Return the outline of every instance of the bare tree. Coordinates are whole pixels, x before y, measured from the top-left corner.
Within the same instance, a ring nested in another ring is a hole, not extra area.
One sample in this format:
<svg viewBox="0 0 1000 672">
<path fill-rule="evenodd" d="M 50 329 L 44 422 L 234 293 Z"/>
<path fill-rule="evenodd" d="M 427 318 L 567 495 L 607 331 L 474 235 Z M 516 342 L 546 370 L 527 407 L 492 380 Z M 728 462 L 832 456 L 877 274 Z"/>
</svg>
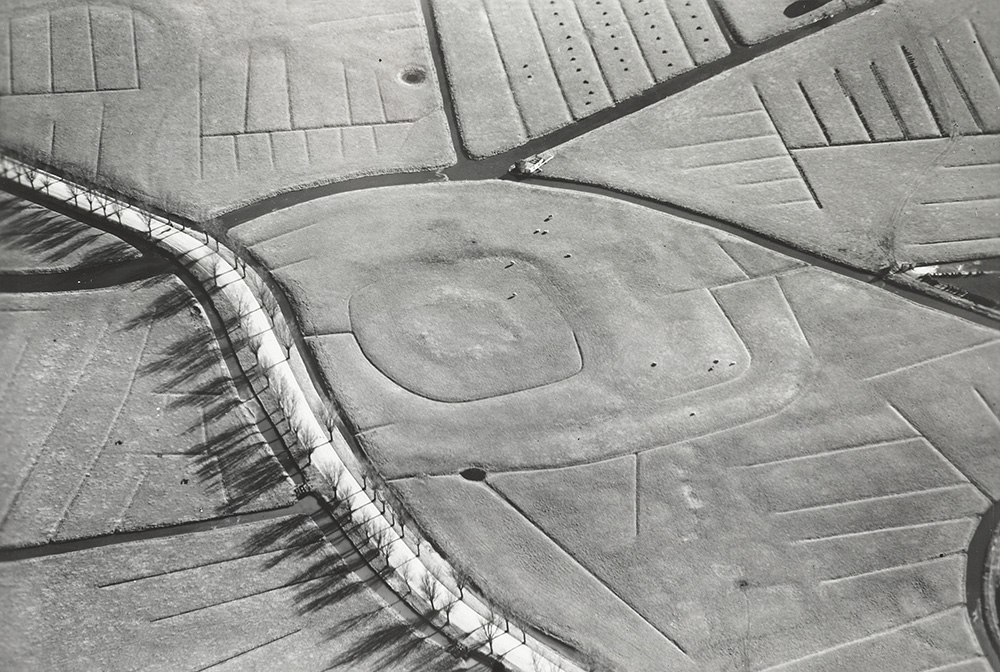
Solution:
<svg viewBox="0 0 1000 672">
<path fill-rule="evenodd" d="M 391 537 L 388 527 L 377 523 L 372 524 L 373 530 L 370 539 L 376 550 L 387 566 L 389 566 L 391 546 Z"/>
<path fill-rule="evenodd" d="M 325 478 L 331 487 L 335 506 L 346 501 L 347 497 L 343 490 L 345 470 L 343 465 L 339 463 L 334 467 L 332 472 L 322 472 Z"/>
<path fill-rule="evenodd" d="M 109 200 L 105 206 L 105 217 L 110 220 L 116 221 L 120 225 L 122 222 L 122 213 L 126 210 L 126 205 L 116 200 Z"/>
<path fill-rule="evenodd" d="M 83 192 L 84 201 L 87 205 L 87 210 L 91 213 L 96 214 L 98 207 L 102 200 L 98 194 L 89 190 Z"/>
<path fill-rule="evenodd" d="M 504 630 L 504 620 L 502 616 L 497 613 L 491 608 L 488 616 L 484 621 L 482 625 L 485 641 L 489 648 L 489 652 L 491 656 L 495 655 L 494 648 L 494 644 L 497 639 Z"/>
<path fill-rule="evenodd" d="M 102 217 L 106 218 L 108 217 L 109 209 L 112 201 L 108 198 L 99 198 L 95 204 L 95 210 L 99 211 Z"/>
<path fill-rule="evenodd" d="M 322 436 L 317 436 L 313 430 L 307 427 L 303 427 L 295 433 L 300 444 L 307 452 L 307 456 L 311 461 L 311 456 L 312 452 L 322 445 L 326 439 Z"/>
<path fill-rule="evenodd" d="M 278 405 L 288 424 L 291 430 L 291 420 L 295 410 L 295 403 L 297 399 L 294 386 L 289 377 L 284 375 L 277 375 L 274 384 L 274 389 Z"/>
<path fill-rule="evenodd" d="M 413 571 L 410 565 L 403 563 L 397 570 L 403 580 L 406 590 L 406 595 L 412 594 L 412 587 L 411 589 Z"/>
<path fill-rule="evenodd" d="M 256 295 L 261 306 L 273 323 L 280 312 L 280 307 L 276 299 L 269 289 L 265 281 L 258 274 L 252 273 L 247 276 L 247 283 L 255 295 Z"/>
<path fill-rule="evenodd" d="M 385 528 L 377 523 L 377 518 L 369 518 L 362 523 L 359 527 L 364 536 L 365 543 L 370 544 L 379 557 L 382 557 L 382 549 L 387 540 Z"/>
<path fill-rule="evenodd" d="M 453 579 L 459 592 L 459 596 L 463 599 L 465 598 L 464 591 L 468 584 L 468 577 L 462 572 L 452 567 L 451 572 Z"/>
<path fill-rule="evenodd" d="M 432 613 L 437 611 L 435 603 L 441 592 L 441 585 L 435 577 L 428 571 L 424 571 L 420 578 L 419 587 L 422 594 L 428 600 Z"/>
<path fill-rule="evenodd" d="M 446 622 L 450 624 L 450 618 L 451 614 L 458 602 L 458 597 L 453 594 L 449 590 L 445 590 L 442 604 L 441 611 L 445 616 Z"/>
<path fill-rule="evenodd" d="M 261 360 L 260 352 L 263 345 L 263 334 L 248 334 L 247 342 L 255 358 L 258 379 L 263 377 L 265 385 L 261 390 L 270 388 L 270 382 L 266 374 L 266 371 Z"/>
<path fill-rule="evenodd" d="M 248 247 L 240 240 L 230 235 L 228 245 L 232 253 L 234 260 L 234 267 L 241 275 L 244 279 L 247 278 L 245 256 L 250 253 Z"/>
<path fill-rule="evenodd" d="M 221 289 L 220 278 L 226 271 L 226 262 L 220 257 L 216 257 L 212 265 L 213 279 L 215 286 Z"/>
<path fill-rule="evenodd" d="M 205 246 L 213 247 L 212 243 L 214 242 L 214 248 L 216 252 L 220 252 L 219 244 L 217 240 L 208 233 L 213 228 L 212 227 L 217 225 L 217 218 L 210 218 L 201 221 L 200 224 L 203 230 L 198 231 L 204 239 Z"/>
<path fill-rule="evenodd" d="M 21 174 L 28 182 L 28 187 L 34 188 L 34 183 L 38 173 L 38 169 L 28 164 L 21 164 L 22 166 Z"/>
<path fill-rule="evenodd" d="M 140 209 L 138 212 L 141 221 L 146 227 L 146 231 L 151 238 L 152 234 L 152 228 L 154 220 L 153 214 L 148 211 L 144 209 Z"/>
<path fill-rule="evenodd" d="M 42 171 L 38 174 L 38 178 L 42 189 L 48 195 L 50 187 L 58 180 L 54 176 L 47 172 Z"/>
<path fill-rule="evenodd" d="M 69 199 L 66 201 L 75 207 L 83 207 L 80 202 L 80 198 L 84 196 L 84 192 L 77 184 L 70 182 L 66 182 L 67 187 L 70 194 Z"/>
<path fill-rule="evenodd" d="M 236 305 L 235 307 L 238 321 L 243 325 L 245 330 L 247 329 L 248 325 L 244 324 L 249 315 L 255 310 L 254 303 L 245 293 L 240 293 L 237 298 Z"/>
<path fill-rule="evenodd" d="M 287 439 L 298 439 L 293 433 L 291 419 L 294 408 L 294 398 L 292 393 L 291 384 L 287 377 L 283 375 L 273 375 L 274 371 L 273 368 L 267 373 L 270 380 L 270 391 L 277 405 L 277 409 L 281 414 L 281 419 L 274 423 L 280 426 L 282 419 L 285 424 L 285 430 L 278 429 Z"/>
<path fill-rule="evenodd" d="M 291 330 L 286 321 L 283 319 L 275 319 L 273 322 L 275 337 L 286 352 L 286 360 L 290 360 L 290 352 L 291 348 L 294 344 L 294 342 Z"/>
<path fill-rule="evenodd" d="M 367 520 L 370 527 L 369 541 L 375 550 L 381 555 L 384 545 L 387 541 L 387 537 L 385 532 L 385 528 L 381 523 L 380 517 L 376 516 Z"/>
<path fill-rule="evenodd" d="M 333 441 L 334 434 L 338 427 L 339 415 L 336 409 L 335 405 L 332 401 L 322 406 L 320 412 L 320 419 L 329 434 L 330 441 Z"/>
<path fill-rule="evenodd" d="M 370 519 L 366 519 L 357 525 L 355 529 L 360 531 L 364 536 L 364 541 L 367 545 L 371 540 L 371 537 L 374 531 L 372 524 Z"/>
<path fill-rule="evenodd" d="M 400 537 L 405 540 L 406 536 L 406 525 L 407 517 L 403 509 L 398 511 L 394 511 L 395 521 L 398 525 L 400 533 Z"/>
</svg>

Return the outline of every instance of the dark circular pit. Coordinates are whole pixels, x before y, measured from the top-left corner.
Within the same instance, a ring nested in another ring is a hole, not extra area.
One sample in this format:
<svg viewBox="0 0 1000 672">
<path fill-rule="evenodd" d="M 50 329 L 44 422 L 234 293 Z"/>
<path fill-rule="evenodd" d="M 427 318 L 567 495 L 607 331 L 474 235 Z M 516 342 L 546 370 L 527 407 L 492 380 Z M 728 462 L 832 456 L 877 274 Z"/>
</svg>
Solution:
<svg viewBox="0 0 1000 672">
<path fill-rule="evenodd" d="M 480 482 L 485 481 L 487 475 L 485 470 L 475 467 L 471 467 L 461 471 L 460 475 L 467 480 Z"/>
<path fill-rule="evenodd" d="M 426 70 L 424 68 L 417 66 L 410 66 L 403 70 L 400 75 L 401 80 L 405 83 L 413 85 L 417 85 L 422 83 L 426 80 L 427 74 Z"/>
</svg>

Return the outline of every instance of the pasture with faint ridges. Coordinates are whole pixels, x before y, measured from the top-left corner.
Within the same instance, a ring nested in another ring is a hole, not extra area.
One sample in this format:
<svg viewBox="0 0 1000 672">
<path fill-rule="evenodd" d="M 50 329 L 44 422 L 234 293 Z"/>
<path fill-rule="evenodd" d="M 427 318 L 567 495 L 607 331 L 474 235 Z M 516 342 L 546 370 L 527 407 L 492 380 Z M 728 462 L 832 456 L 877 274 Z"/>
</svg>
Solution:
<svg viewBox="0 0 1000 672">
<path fill-rule="evenodd" d="M 619 665 L 660 662 L 722 670 L 747 658 L 765 666 L 814 657 L 822 670 L 835 670 L 873 641 L 910 648 L 899 660 L 978 661 L 979 647 L 955 607 L 963 598 L 964 551 L 978 518 L 1000 491 L 999 420 L 1000 388 L 988 372 L 1000 349 L 995 333 L 722 234 L 611 199 L 505 183 L 398 187 L 322 199 L 242 225 L 231 232 L 266 265 L 285 289 L 329 384 L 358 432 L 357 440 L 424 529 L 490 596 L 528 620 Z M 545 304 L 568 325 L 573 338 L 538 342 L 518 319 L 540 322 Z M 521 346 L 535 386 L 512 387 L 503 379 Z M 912 581 L 928 587 L 903 608 L 895 597 Z M 753 605 L 754 639 L 744 644 L 747 600 Z M 554 366 L 578 349 L 580 370 Z M 472 467 L 485 471 L 485 484 L 458 475 Z M 388 285 L 393 301 L 369 299 Z M 942 651 L 919 648 L 926 636 Z M 602 612 L 600 625 L 580 614 Z M 401 218 L 415 200 L 422 209 Z"/>
<path fill-rule="evenodd" d="M 980 0 L 940 3 L 915 1 L 890 3 L 753 61 L 555 149 L 555 158 L 540 169 L 544 175 L 603 185 L 672 203 L 731 222 L 816 254 L 875 272 L 897 264 L 928 264 L 1000 255 L 998 133 L 1000 129 L 1000 23 L 991 3 Z"/>
<path fill-rule="evenodd" d="M 4 360 L 3 401 L 0 419 L 7 429 L 3 459 L 0 540 L 3 546 L 20 546 L 141 529 L 283 506 L 294 500 L 290 482 L 239 401 L 204 317 L 186 288 L 176 279 L 160 276 L 146 282 L 125 287 L 77 293 L 0 295 Z"/>
<path fill-rule="evenodd" d="M 705 0 L 670 0 L 666 3 L 632 0 L 592 0 L 576 3 L 564 0 L 518 0 L 511 2 L 495 0 L 433 0 L 436 26 L 440 32 L 448 78 L 465 147 L 474 157 L 489 156 L 550 132 L 632 96 L 657 83 L 728 55 L 728 46 Z"/>
<path fill-rule="evenodd" d="M 396 617 L 353 573 L 311 521 L 302 517 L 288 517 L 220 529 L 75 552 L 70 554 L 0 564 L 0 577 L 5 587 L 0 623 L 6 635 L 0 658 L 9 669 L 65 669 L 83 666 L 105 670 L 204 668 L 321 670 L 334 668 L 371 672 L 421 670 L 446 672 L 454 669 L 455 661 L 438 647 L 413 635 L 409 625 Z"/>
<path fill-rule="evenodd" d="M 455 161 L 418 2 L 412 0 L 319 3 L 312 0 L 291 0 L 285 5 L 266 2 L 163 3 L 141 0 L 122 5 L 50 8 L 36 0 L 17 0 L 0 11 L 0 56 L 0 145 L 184 215 L 203 218 L 283 191 L 362 175 L 436 168 Z"/>
</svg>

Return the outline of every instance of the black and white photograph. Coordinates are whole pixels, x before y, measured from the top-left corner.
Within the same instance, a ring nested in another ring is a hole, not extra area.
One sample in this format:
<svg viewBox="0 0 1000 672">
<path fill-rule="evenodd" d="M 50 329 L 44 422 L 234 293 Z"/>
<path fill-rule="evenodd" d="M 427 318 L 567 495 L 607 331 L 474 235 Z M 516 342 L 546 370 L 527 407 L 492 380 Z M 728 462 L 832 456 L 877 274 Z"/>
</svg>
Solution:
<svg viewBox="0 0 1000 672">
<path fill-rule="evenodd" d="M 1000 672 L 1000 2 L 996 0 L 0 0 L 0 670 L 7 672 L 231 671 L 350 672 Z"/>
</svg>

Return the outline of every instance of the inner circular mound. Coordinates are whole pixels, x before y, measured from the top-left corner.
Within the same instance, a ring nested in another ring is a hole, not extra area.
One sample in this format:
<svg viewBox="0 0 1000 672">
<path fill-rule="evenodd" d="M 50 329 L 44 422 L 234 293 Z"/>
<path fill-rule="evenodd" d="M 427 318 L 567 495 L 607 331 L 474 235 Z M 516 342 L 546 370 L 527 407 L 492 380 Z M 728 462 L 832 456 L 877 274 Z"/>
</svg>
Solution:
<svg viewBox="0 0 1000 672">
<path fill-rule="evenodd" d="M 381 373 L 408 391 L 435 401 L 466 402 L 498 396 L 557 382 L 578 373 L 583 365 L 573 331 L 555 305 L 529 275 L 528 262 L 508 269 L 503 258 L 466 259 L 392 269 L 380 280 L 357 291 L 350 300 L 350 317 L 354 334 L 364 355 Z"/>
</svg>

